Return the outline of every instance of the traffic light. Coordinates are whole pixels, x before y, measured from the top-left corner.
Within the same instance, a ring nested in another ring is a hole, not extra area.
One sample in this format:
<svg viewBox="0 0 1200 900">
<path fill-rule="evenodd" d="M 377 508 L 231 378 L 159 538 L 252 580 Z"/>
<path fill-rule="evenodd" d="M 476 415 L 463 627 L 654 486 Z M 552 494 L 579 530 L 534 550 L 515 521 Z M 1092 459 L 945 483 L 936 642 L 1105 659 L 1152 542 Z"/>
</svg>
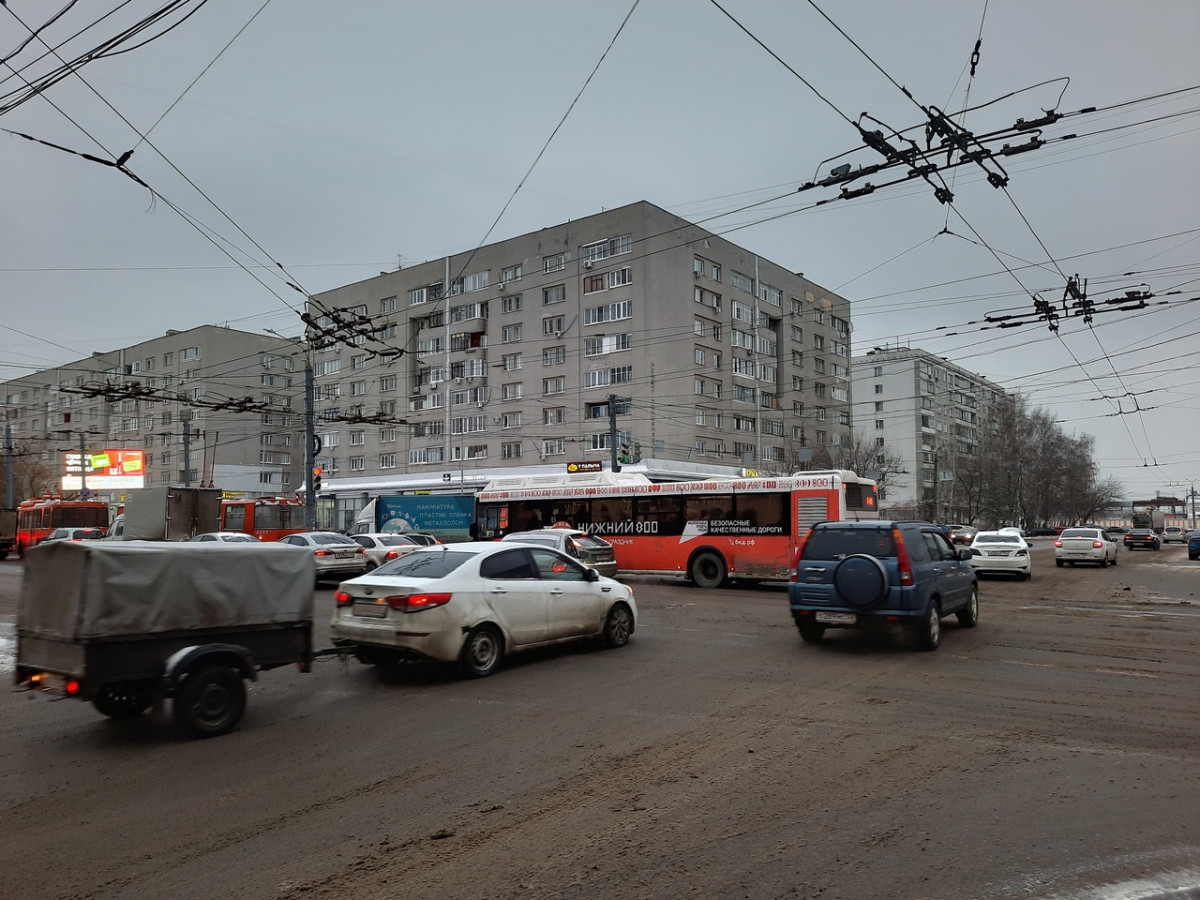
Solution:
<svg viewBox="0 0 1200 900">
<path fill-rule="evenodd" d="M 322 483 L 321 478 L 322 471 L 321 467 L 314 467 L 312 471 L 312 486 L 314 493 L 321 490 Z"/>
<path fill-rule="evenodd" d="M 617 456 L 619 464 L 630 464 L 632 460 L 632 457 L 630 445 L 627 441 L 624 441 L 619 444 Z"/>
</svg>

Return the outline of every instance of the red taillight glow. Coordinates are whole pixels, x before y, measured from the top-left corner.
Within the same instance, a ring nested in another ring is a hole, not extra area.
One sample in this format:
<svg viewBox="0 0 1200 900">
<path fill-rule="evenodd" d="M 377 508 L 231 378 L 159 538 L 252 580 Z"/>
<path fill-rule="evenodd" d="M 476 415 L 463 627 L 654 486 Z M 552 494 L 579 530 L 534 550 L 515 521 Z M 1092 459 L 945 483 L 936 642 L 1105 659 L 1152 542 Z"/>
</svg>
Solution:
<svg viewBox="0 0 1200 900">
<path fill-rule="evenodd" d="M 1098 540 L 1094 540 L 1092 546 L 1095 548 L 1099 549 L 1104 547 L 1104 542 Z M 1056 546 L 1060 546 L 1061 544 L 1060 542 L 1056 542 Z"/>
<path fill-rule="evenodd" d="M 333 552 L 325 549 L 317 549 L 313 552 L 315 556 L 320 557 L 333 555 Z"/>
<path fill-rule="evenodd" d="M 398 550 L 393 549 L 386 552 L 385 557 L 387 559 L 394 559 L 398 558 L 400 554 Z"/>
<path fill-rule="evenodd" d="M 452 594 L 448 593 L 419 593 L 410 595 L 399 595 L 386 598 L 386 602 L 393 609 L 408 613 L 415 612 L 444 605 L 450 601 Z"/>
<path fill-rule="evenodd" d="M 335 594 L 335 602 L 338 607 L 351 605 L 353 601 L 353 597 L 347 592 L 339 590 Z"/>
<path fill-rule="evenodd" d="M 1054 546 L 1057 548 L 1061 548 L 1063 547 L 1063 543 L 1061 539 L 1056 539 L 1054 542 Z"/>
<path fill-rule="evenodd" d="M 80 692 L 81 686 L 79 681 L 75 679 L 68 679 L 65 684 L 65 693 L 70 696 L 77 696 Z"/>
<path fill-rule="evenodd" d="M 896 550 L 898 570 L 901 585 L 906 586 L 910 586 L 914 584 L 914 580 L 910 560 L 901 533 L 899 529 L 893 529 L 893 539 Z"/>
</svg>

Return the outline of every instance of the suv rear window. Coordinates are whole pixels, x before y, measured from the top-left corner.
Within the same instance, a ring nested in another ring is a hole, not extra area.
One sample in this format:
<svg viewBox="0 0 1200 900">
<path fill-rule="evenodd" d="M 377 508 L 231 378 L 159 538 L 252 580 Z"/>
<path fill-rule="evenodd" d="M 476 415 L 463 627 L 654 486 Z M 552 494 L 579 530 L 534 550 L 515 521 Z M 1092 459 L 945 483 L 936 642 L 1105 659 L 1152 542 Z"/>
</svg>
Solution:
<svg viewBox="0 0 1200 900">
<path fill-rule="evenodd" d="M 880 558 L 895 557 L 896 551 L 891 529 L 877 528 L 841 528 L 834 526 L 816 528 L 804 546 L 803 559 L 838 559 L 853 554 L 866 554 Z"/>
</svg>

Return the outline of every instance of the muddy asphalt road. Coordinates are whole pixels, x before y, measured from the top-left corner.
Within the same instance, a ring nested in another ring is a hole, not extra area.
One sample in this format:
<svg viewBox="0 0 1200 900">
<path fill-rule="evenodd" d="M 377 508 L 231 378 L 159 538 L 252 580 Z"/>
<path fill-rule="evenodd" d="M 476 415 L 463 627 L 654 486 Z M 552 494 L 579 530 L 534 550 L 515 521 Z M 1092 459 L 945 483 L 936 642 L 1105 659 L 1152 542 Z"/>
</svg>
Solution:
<svg viewBox="0 0 1200 900">
<path fill-rule="evenodd" d="M 1036 550 L 1034 581 L 983 580 L 980 625 L 971 631 L 946 618 L 941 649 L 929 654 L 850 632 L 830 632 L 819 647 L 801 644 L 779 587 L 702 591 L 672 582 L 633 580 L 642 617 L 633 640 L 623 650 L 557 649 L 519 658 L 488 679 L 467 682 L 437 667 L 417 666 L 389 679 L 356 662 L 319 661 L 310 675 L 285 669 L 262 673 L 237 732 L 207 741 L 179 742 L 163 721 L 106 721 L 87 704 L 8 689 L 0 693 L 0 897 L 146 900 L 348 898 L 1100 898 L 1200 897 L 1200 562 L 1189 563 L 1182 548 L 1122 554 L 1117 569 L 1056 569 L 1045 543 Z M 10 677 L 20 563 L 0 563 L 0 668 Z M 318 641 L 324 640 L 332 591 L 318 595 Z"/>
</svg>

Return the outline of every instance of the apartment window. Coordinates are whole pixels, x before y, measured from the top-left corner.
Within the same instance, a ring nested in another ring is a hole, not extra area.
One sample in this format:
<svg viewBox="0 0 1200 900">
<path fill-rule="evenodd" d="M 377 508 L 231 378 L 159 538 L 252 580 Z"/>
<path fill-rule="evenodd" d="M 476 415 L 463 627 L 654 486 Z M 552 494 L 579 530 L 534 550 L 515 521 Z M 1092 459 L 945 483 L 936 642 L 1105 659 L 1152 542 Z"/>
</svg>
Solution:
<svg viewBox="0 0 1200 900">
<path fill-rule="evenodd" d="M 585 324 L 589 325 L 631 318 L 632 314 L 632 300 L 627 300 L 585 309 Z"/>
<path fill-rule="evenodd" d="M 200 359 L 202 352 L 199 346 L 195 347 L 183 348 L 180 352 L 180 357 L 181 361 Z"/>
<path fill-rule="evenodd" d="M 395 468 L 397 464 L 397 455 L 394 453 L 388 453 L 386 454 L 381 454 L 379 458 L 379 467 L 382 469 Z"/>
<path fill-rule="evenodd" d="M 705 361 L 705 351 L 701 348 L 694 348 L 694 362 L 698 365 L 703 365 Z"/>
<path fill-rule="evenodd" d="M 365 444 L 365 432 L 361 430 L 356 431 L 351 431 L 349 434 L 349 443 L 353 446 L 360 446 Z"/>
<path fill-rule="evenodd" d="M 564 270 L 566 262 L 566 254 L 559 254 L 543 257 L 543 272 L 548 273 Z"/>
<path fill-rule="evenodd" d="M 881 419 L 877 419 L 875 422 L 875 430 L 883 430 L 885 426 L 885 421 Z"/>
<path fill-rule="evenodd" d="M 873 377 L 878 378 L 883 378 L 883 366 L 873 366 Z"/>
<path fill-rule="evenodd" d="M 565 376 L 558 376 L 558 377 L 543 379 L 543 394 L 547 395 L 565 393 Z"/>
<path fill-rule="evenodd" d="M 612 335 L 599 335 L 587 338 L 584 342 L 584 356 L 589 357 L 598 356 L 620 351 L 630 350 L 632 346 L 632 333 Z"/>
<path fill-rule="evenodd" d="M 549 439 L 542 442 L 542 455 L 547 457 L 551 456 L 566 455 L 565 441 L 561 439 Z"/>
<path fill-rule="evenodd" d="M 748 293 L 752 293 L 754 281 L 751 277 L 735 270 L 732 270 L 729 284 Z"/>
<path fill-rule="evenodd" d="M 516 323 L 504 326 L 502 330 L 502 343 L 511 343 L 521 341 L 522 337 L 522 323 Z"/>
<path fill-rule="evenodd" d="M 522 310 L 522 297 L 519 295 L 509 295 L 504 297 L 502 303 L 502 309 L 504 313 L 516 312 Z"/>
<path fill-rule="evenodd" d="M 354 381 L 350 383 L 351 395 L 353 397 L 366 395 L 366 381 Z"/>
<path fill-rule="evenodd" d="M 397 440 L 398 430 L 394 427 L 385 428 L 380 430 L 380 442 L 394 442 Z"/>
<path fill-rule="evenodd" d="M 589 294 L 605 290 L 605 277 L 602 273 L 585 276 L 583 284 L 583 290 L 584 294 Z"/>
<path fill-rule="evenodd" d="M 874 404 L 874 412 L 883 412 L 884 406 L 883 401 L 876 401 Z"/>
<path fill-rule="evenodd" d="M 380 301 L 380 313 L 384 314 L 398 311 L 398 299 L 395 295 L 391 297 L 385 298 Z"/>
<path fill-rule="evenodd" d="M 502 370 L 509 371 L 517 370 L 522 368 L 522 354 L 517 353 L 515 354 L 507 354 L 502 357 Z"/>
<path fill-rule="evenodd" d="M 543 336 L 558 336 L 562 334 L 565 326 L 565 317 L 561 316 L 548 317 L 543 319 Z"/>
<path fill-rule="evenodd" d="M 630 233 L 612 238 L 588 244 L 581 246 L 581 256 L 586 261 L 594 261 L 604 259 L 612 256 L 632 252 L 632 237 Z"/>
<path fill-rule="evenodd" d="M 566 346 L 547 347 L 543 351 L 543 358 L 542 362 L 543 366 L 558 365 L 565 364 L 566 360 Z"/>
<path fill-rule="evenodd" d="M 694 381 L 694 394 L 698 396 L 703 396 L 705 393 L 705 382 L 699 378 Z"/>
<path fill-rule="evenodd" d="M 823 335 L 815 334 L 813 337 L 813 345 L 815 350 L 825 350 L 825 339 Z"/>
<path fill-rule="evenodd" d="M 543 305 L 549 305 L 565 301 L 565 285 L 561 284 L 543 288 Z"/>
<path fill-rule="evenodd" d="M 878 383 L 874 385 L 874 394 L 883 394 L 883 385 Z"/>
<path fill-rule="evenodd" d="M 379 390 L 382 392 L 388 392 L 395 391 L 397 387 L 397 375 L 391 375 L 381 376 L 379 380 Z"/>
<path fill-rule="evenodd" d="M 607 285 L 608 289 L 628 285 L 633 283 L 632 272 L 632 267 L 624 267 L 606 273 Z"/>
<path fill-rule="evenodd" d="M 523 273 L 523 265 L 519 264 L 518 265 L 508 266 L 501 269 L 501 282 L 506 283 L 522 279 Z"/>
<path fill-rule="evenodd" d="M 543 410 L 543 424 L 550 425 L 564 424 L 566 420 L 566 408 L 558 407 L 556 408 L 548 408 Z"/>
<path fill-rule="evenodd" d="M 695 424 L 702 426 L 706 424 L 706 410 L 702 409 L 697 409 L 695 415 Z"/>
<path fill-rule="evenodd" d="M 367 358 L 365 354 L 351 356 L 350 362 L 352 371 L 362 370 L 366 368 Z"/>
<path fill-rule="evenodd" d="M 521 457 L 522 446 L 521 442 L 505 442 L 501 444 L 501 457 L 504 459 L 516 459 Z"/>
<path fill-rule="evenodd" d="M 507 400 L 514 400 L 521 399 L 523 395 L 523 387 L 521 383 L 511 383 L 502 386 L 502 399 Z"/>
<path fill-rule="evenodd" d="M 522 424 L 522 416 L 520 412 L 502 414 L 501 419 L 501 427 L 504 429 L 519 428 Z"/>
<path fill-rule="evenodd" d="M 622 366 L 607 369 L 591 370 L 585 373 L 584 388 L 600 387 L 612 384 L 632 382 L 632 366 Z"/>
<path fill-rule="evenodd" d="M 351 471 L 365 471 L 365 457 L 361 456 L 353 456 L 349 458 L 349 467 Z"/>
</svg>

